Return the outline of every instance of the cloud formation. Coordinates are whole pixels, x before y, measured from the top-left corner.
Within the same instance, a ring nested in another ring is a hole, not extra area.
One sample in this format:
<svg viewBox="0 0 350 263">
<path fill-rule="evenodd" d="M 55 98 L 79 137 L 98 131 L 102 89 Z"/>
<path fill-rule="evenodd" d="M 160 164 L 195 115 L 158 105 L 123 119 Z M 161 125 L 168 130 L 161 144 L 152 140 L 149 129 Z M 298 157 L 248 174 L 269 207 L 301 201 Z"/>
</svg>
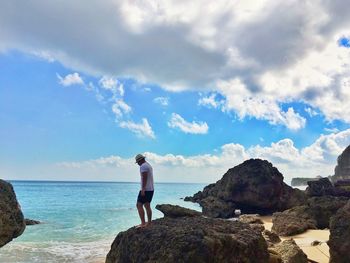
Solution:
<svg viewBox="0 0 350 263">
<path fill-rule="evenodd" d="M 138 136 L 143 137 L 148 137 L 154 139 L 155 139 L 155 135 L 153 130 L 148 121 L 146 118 L 143 118 L 141 123 L 136 123 L 132 121 L 121 121 L 119 124 L 120 127 L 123 128 L 127 129 L 134 133 Z"/>
<path fill-rule="evenodd" d="M 189 122 L 187 121 L 182 117 L 178 114 L 174 113 L 172 113 L 170 121 L 168 122 L 168 126 L 172 128 L 177 128 L 181 130 L 182 132 L 192 134 L 204 134 L 208 133 L 209 128 L 206 122 L 194 122 L 196 121 Z"/>
<path fill-rule="evenodd" d="M 59 83 L 64 86 L 67 87 L 73 85 L 84 85 L 84 82 L 80 76 L 79 73 L 71 73 L 73 74 L 69 74 L 64 77 L 61 77 L 58 73 L 57 75 L 58 80 L 59 78 Z"/>
<path fill-rule="evenodd" d="M 327 135 L 322 135 L 312 144 L 301 149 L 296 148 L 292 139 L 284 139 L 276 142 L 264 147 L 257 145 L 246 148 L 239 144 L 232 143 L 223 145 L 216 154 L 208 154 L 188 156 L 169 154 L 161 155 L 150 152 L 144 152 L 147 158 L 153 165 L 156 171 L 156 176 L 158 182 L 214 182 L 219 179 L 230 168 L 250 158 L 259 158 L 268 160 L 283 173 L 286 182 L 290 182 L 293 177 L 315 177 L 319 175 L 324 176 L 333 175 L 336 162 L 336 158 L 350 143 L 350 129 L 344 131 Z M 77 169 L 87 171 L 87 172 L 92 170 L 99 171 L 106 169 L 114 176 L 117 169 L 120 174 L 124 174 L 123 171 L 127 174 L 135 170 L 133 158 L 122 158 L 118 156 L 110 156 L 97 159 L 80 162 L 65 162 L 57 164 L 61 169 L 73 172 Z M 121 177 L 113 180 L 127 180 L 127 177 Z"/>
<path fill-rule="evenodd" d="M 92 75 L 123 76 L 159 84 L 167 90 L 179 91 L 191 89 L 216 92 L 224 96 L 228 111 L 233 111 L 243 118 L 247 116 L 253 117 L 296 130 L 305 126 L 305 120 L 295 108 L 285 111 L 280 106 L 285 103 L 303 102 L 320 111 L 329 121 L 340 120 L 350 123 L 350 50 L 343 40 L 350 39 L 350 5 L 344 0 L 317 0 L 312 2 L 299 0 L 285 1 L 280 0 L 246 1 L 231 1 L 219 0 L 206 4 L 199 0 L 189 1 L 168 0 L 162 1 L 132 1 L 124 0 L 90 1 L 88 7 L 83 0 L 59 2 L 35 0 L 24 3 L 18 0 L 13 0 L 0 3 L 0 52 L 15 49 L 59 61 L 66 66 Z"/>
</svg>

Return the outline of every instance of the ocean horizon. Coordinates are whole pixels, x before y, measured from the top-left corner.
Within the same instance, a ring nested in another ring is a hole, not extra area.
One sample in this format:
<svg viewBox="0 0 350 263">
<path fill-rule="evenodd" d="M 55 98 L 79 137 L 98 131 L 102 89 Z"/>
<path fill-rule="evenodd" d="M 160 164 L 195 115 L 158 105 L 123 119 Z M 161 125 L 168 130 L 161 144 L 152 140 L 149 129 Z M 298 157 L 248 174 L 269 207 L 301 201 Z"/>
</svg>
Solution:
<svg viewBox="0 0 350 263">
<path fill-rule="evenodd" d="M 70 262 L 101 262 L 107 254 L 114 239 L 118 233 L 140 223 L 136 207 L 136 199 L 140 185 L 136 182 L 66 181 L 10 180 L 13 186 L 25 217 L 30 219 L 39 220 L 42 224 L 28 226 L 23 234 L 4 247 L 0 251 L 0 262 L 9 263 Z M 156 204 L 162 204 L 169 203 L 194 209 L 201 210 L 198 204 L 183 201 L 183 197 L 191 195 L 202 189 L 207 184 L 187 183 L 156 183 L 154 197 L 152 203 L 153 219 L 164 217 L 162 213 L 155 209 Z"/>
</svg>

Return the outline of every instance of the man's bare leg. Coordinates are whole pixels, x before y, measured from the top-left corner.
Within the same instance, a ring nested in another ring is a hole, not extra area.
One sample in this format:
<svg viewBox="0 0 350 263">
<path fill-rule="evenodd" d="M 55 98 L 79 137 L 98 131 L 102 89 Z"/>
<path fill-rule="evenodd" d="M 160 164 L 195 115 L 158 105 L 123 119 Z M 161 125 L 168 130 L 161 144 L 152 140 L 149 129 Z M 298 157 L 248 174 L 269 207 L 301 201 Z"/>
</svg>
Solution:
<svg viewBox="0 0 350 263">
<path fill-rule="evenodd" d="M 152 212 L 151 208 L 150 203 L 145 203 L 144 205 L 146 209 L 147 217 L 148 221 L 147 224 L 150 224 L 152 220 Z"/>
<path fill-rule="evenodd" d="M 137 202 L 137 206 L 136 204 L 137 207 L 139 216 L 141 221 L 141 225 L 136 226 L 138 227 L 142 227 L 146 225 L 145 220 L 145 215 L 142 203 Z"/>
</svg>

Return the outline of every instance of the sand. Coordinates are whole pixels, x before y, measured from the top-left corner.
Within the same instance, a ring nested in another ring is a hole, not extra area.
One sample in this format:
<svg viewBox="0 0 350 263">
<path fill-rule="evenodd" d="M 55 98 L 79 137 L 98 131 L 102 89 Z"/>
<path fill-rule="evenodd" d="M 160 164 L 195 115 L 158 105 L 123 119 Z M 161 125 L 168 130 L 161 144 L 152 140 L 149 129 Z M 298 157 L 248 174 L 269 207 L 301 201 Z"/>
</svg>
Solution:
<svg viewBox="0 0 350 263">
<path fill-rule="evenodd" d="M 293 238 L 298 245 L 311 260 L 321 263 L 329 263 L 329 248 L 326 242 L 328 241 L 329 237 L 329 229 L 323 230 L 309 230 L 302 234 L 292 236 L 288 237 L 281 237 L 282 240 Z M 265 229 L 271 230 L 272 224 L 272 216 L 263 216 L 262 219 L 264 223 Z M 311 246 L 311 242 L 316 240 L 321 242 L 321 244 L 316 246 Z"/>
</svg>

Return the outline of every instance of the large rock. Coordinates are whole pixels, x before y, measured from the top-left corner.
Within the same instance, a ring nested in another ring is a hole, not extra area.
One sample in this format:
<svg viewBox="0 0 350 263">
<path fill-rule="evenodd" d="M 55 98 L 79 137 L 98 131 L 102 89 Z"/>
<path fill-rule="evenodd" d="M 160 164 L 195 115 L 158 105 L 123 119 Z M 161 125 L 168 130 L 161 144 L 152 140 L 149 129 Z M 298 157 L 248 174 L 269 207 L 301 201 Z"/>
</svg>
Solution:
<svg viewBox="0 0 350 263">
<path fill-rule="evenodd" d="M 338 158 L 337 160 L 337 164 L 335 168 L 335 173 L 332 179 L 334 183 L 335 182 L 339 180 L 345 180 L 350 179 L 350 144 L 342 153 Z"/>
<path fill-rule="evenodd" d="M 308 229 L 316 229 L 317 222 L 309 215 L 307 206 L 299 206 L 286 210 L 282 212 L 277 212 L 273 214 L 272 221 L 273 225 L 271 230 L 281 236 L 289 236 L 299 234 L 304 232 Z"/>
<path fill-rule="evenodd" d="M 297 205 L 305 204 L 306 196 L 303 191 L 291 188 L 283 182 L 283 175 L 269 162 L 265 160 L 255 159 L 250 159 L 235 167 L 228 170 L 221 179 L 214 184 L 208 185 L 201 191 L 197 193 L 192 197 L 186 197 L 185 200 L 188 201 L 198 202 L 203 208 L 203 213 L 209 216 L 228 218 L 233 216 L 236 208 L 241 209 L 243 213 L 250 213 L 269 214 L 276 211 L 282 211 Z"/>
<path fill-rule="evenodd" d="M 312 181 L 309 181 L 307 182 L 308 186 L 306 190 L 307 195 L 310 196 L 319 196 L 330 195 L 334 195 L 335 193 L 334 187 L 331 182 L 328 178 L 320 178 L 320 179 Z"/>
<path fill-rule="evenodd" d="M 282 262 L 285 263 L 308 263 L 308 260 L 306 255 L 297 245 L 293 239 L 289 239 L 291 240 L 286 240 L 276 245 L 275 244 L 274 250 L 280 254 L 282 258 Z"/>
<path fill-rule="evenodd" d="M 13 239 L 21 235 L 25 229 L 25 224 L 23 215 L 18 202 L 17 201 L 15 193 L 11 184 L 5 181 L 0 179 L 0 247 L 2 247 Z"/>
<path fill-rule="evenodd" d="M 331 218 L 330 225 L 330 237 L 328 242 L 327 242 L 330 249 L 330 263 L 345 263 L 349 262 L 350 256 L 350 200 L 343 208 L 339 209 L 335 216 Z"/>
<path fill-rule="evenodd" d="M 156 205 L 156 209 L 157 209 L 163 213 L 165 217 L 177 218 L 178 217 L 189 217 L 200 216 L 203 214 L 199 212 L 194 210 L 182 207 L 177 205 L 166 204 L 162 204 L 160 205 Z"/>
<path fill-rule="evenodd" d="M 335 215 L 337 211 L 347 203 L 347 198 L 343 197 L 327 196 L 322 196 L 320 197 L 315 197 L 309 198 L 306 205 L 301 206 L 297 206 L 279 213 L 274 213 L 272 219 L 273 224 L 272 229 L 274 232 L 282 236 L 288 236 L 302 233 L 309 229 L 323 229 L 329 227 L 330 218 Z"/>
<path fill-rule="evenodd" d="M 124 232 L 120 232 L 115 239 L 107 256 L 106 263 L 127 262 L 138 262 L 153 263 L 204 262 L 227 262 L 239 263 L 243 262 L 258 263 L 267 263 L 269 259 L 269 255 L 267 249 L 267 244 L 260 233 L 251 229 L 248 224 L 218 219 L 199 217 L 187 217 L 171 218 L 167 217 L 153 221 L 149 227 L 139 229 L 132 228 Z"/>
</svg>

